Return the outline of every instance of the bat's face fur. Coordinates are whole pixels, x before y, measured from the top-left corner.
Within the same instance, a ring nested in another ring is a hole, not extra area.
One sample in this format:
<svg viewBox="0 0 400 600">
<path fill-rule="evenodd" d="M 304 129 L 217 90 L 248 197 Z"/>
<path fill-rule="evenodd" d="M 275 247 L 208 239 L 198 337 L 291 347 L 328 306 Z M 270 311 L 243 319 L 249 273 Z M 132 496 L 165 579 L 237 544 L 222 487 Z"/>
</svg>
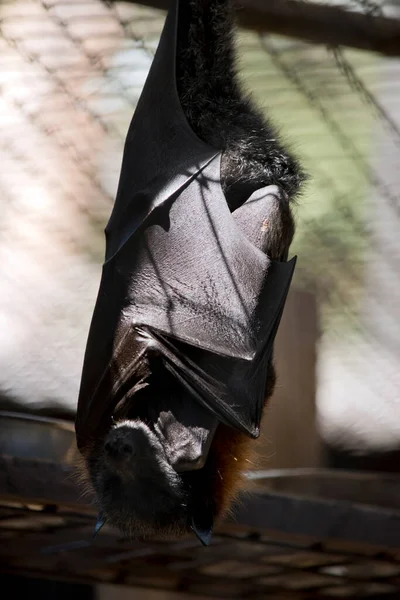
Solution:
<svg viewBox="0 0 400 600">
<path fill-rule="evenodd" d="M 127 409 L 123 407 L 116 410 L 113 424 L 109 432 L 90 449 L 84 452 L 86 473 L 94 489 L 101 512 L 108 523 L 117 526 L 125 535 L 132 536 L 182 537 L 193 527 L 198 536 L 211 530 L 214 518 L 221 518 L 227 511 L 243 485 L 243 472 L 253 466 L 254 452 L 250 438 L 221 424 L 217 424 L 212 417 L 177 388 L 177 384 L 168 379 L 168 373 L 162 377 L 168 390 L 162 401 L 155 401 L 154 397 L 161 397 L 158 383 L 150 381 L 149 386 L 138 393 L 137 401 Z M 272 390 L 274 381 L 272 365 L 267 389 Z M 155 379 L 160 380 L 159 372 Z"/>
<path fill-rule="evenodd" d="M 86 470 L 96 495 L 99 508 L 106 522 L 119 528 L 122 533 L 130 537 L 171 537 L 178 538 L 184 536 L 194 527 L 198 536 L 212 532 L 214 520 L 224 516 L 243 485 L 243 472 L 253 466 L 251 440 L 241 433 L 232 430 L 223 425 L 218 426 L 206 463 L 202 469 L 178 473 L 172 467 L 161 444 L 150 428 L 141 421 L 124 421 L 115 424 L 104 440 L 86 456 Z"/>
<path fill-rule="evenodd" d="M 125 533 L 136 536 L 157 533 L 172 533 L 182 531 L 186 524 L 187 491 L 181 478 L 168 461 L 165 451 L 157 436 L 146 424 L 139 420 L 127 420 L 115 423 L 103 442 L 89 460 L 89 467 L 92 481 L 103 513 L 107 521 L 117 526 Z"/>
</svg>

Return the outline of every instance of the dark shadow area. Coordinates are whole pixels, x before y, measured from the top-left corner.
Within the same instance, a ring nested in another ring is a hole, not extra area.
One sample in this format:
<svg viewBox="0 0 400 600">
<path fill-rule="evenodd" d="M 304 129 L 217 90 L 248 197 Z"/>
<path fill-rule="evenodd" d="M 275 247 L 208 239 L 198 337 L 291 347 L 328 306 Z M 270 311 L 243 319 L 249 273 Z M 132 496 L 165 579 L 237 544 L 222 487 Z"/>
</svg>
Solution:
<svg viewBox="0 0 400 600">
<path fill-rule="evenodd" d="M 325 450 L 325 454 L 328 468 L 333 468 L 357 471 L 372 471 L 384 473 L 400 473 L 400 450 L 396 450 L 389 452 L 380 452 L 364 454 L 359 453 L 354 454 L 336 449 L 327 446 Z"/>
<path fill-rule="evenodd" d="M 74 584 L 58 581 L 35 579 L 10 575 L 0 575 L 0 585 L 3 600 L 18 600 L 29 597 L 36 598 L 43 600 L 76 600 L 95 600 L 94 588 L 89 585 Z"/>
</svg>

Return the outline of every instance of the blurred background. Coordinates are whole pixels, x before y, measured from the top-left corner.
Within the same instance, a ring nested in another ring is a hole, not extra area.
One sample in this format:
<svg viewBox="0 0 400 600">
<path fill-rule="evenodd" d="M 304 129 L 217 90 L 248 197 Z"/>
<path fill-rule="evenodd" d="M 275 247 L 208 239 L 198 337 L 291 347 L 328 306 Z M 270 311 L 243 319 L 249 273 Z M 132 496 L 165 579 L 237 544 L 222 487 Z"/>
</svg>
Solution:
<svg viewBox="0 0 400 600">
<path fill-rule="evenodd" d="M 299 255 L 294 283 L 277 342 L 278 386 L 266 415 L 260 449 L 260 468 L 272 469 L 327 466 L 399 472 L 400 468 L 400 234 L 400 68 L 400 1 L 356 0 L 315 4 L 297 1 L 265 2 L 266 9 L 255 10 L 260 3 L 243 0 L 239 14 L 239 57 L 243 84 L 278 126 L 312 176 L 296 208 L 297 234 L 291 253 Z M 73 419 L 87 334 L 99 283 L 104 249 L 104 229 L 115 197 L 125 135 L 156 49 L 165 16 L 166 2 L 148 0 L 142 3 L 94 0 L 1 0 L 0 13 L 0 409 Z M 365 19 L 351 28 L 341 27 L 340 14 L 348 12 Z"/>
</svg>

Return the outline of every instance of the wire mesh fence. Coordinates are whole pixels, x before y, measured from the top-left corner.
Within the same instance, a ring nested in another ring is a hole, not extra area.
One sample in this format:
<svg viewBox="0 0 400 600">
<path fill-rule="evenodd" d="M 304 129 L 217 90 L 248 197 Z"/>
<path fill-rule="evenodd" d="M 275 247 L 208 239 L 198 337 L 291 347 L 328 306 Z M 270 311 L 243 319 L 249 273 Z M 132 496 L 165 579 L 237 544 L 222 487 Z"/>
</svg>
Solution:
<svg viewBox="0 0 400 600">
<path fill-rule="evenodd" d="M 0 4 L 0 201 L 1 205 L 0 246 L 0 390 L 4 407 L 16 402 L 33 411 L 43 406 L 47 411 L 73 415 L 87 330 L 98 286 L 104 244 L 102 231 L 109 215 L 116 189 L 125 134 L 152 60 L 164 20 L 165 12 L 130 2 L 103 2 L 99 0 L 12 0 Z M 319 350 L 319 415 L 321 430 L 328 441 L 351 448 L 400 446 L 400 420 L 393 417 L 399 413 L 400 289 L 397 276 L 400 264 L 399 214 L 400 208 L 400 62 L 371 52 L 329 47 L 242 29 L 239 35 L 239 55 L 243 82 L 280 127 L 309 170 L 312 179 L 297 208 L 298 228 L 294 250 L 299 256 L 296 285 L 316 292 L 320 303 L 322 335 Z M 383 15 L 400 16 L 400 6 L 359 1 L 343 6 L 374 18 Z"/>
</svg>

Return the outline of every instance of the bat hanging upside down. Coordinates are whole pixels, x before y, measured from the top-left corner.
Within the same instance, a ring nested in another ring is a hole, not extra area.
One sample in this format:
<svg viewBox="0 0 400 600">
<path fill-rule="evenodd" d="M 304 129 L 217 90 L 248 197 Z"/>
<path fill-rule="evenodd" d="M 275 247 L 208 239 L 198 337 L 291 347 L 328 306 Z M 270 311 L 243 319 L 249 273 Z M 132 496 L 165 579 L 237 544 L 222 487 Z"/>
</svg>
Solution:
<svg viewBox="0 0 400 600">
<path fill-rule="evenodd" d="M 286 263 L 294 231 L 290 202 L 298 193 L 305 176 L 298 162 L 281 144 L 274 129 L 241 90 L 236 72 L 233 33 L 233 10 L 230 0 L 173 0 L 160 43 L 127 135 L 117 197 L 106 231 L 106 257 L 86 349 L 76 420 L 77 443 L 104 520 L 131 536 L 181 536 L 192 530 L 205 545 L 210 539 L 214 522 L 226 513 L 239 490 L 253 439 L 258 436 L 263 407 L 274 387 L 273 345 L 294 268 L 294 259 Z"/>
</svg>

